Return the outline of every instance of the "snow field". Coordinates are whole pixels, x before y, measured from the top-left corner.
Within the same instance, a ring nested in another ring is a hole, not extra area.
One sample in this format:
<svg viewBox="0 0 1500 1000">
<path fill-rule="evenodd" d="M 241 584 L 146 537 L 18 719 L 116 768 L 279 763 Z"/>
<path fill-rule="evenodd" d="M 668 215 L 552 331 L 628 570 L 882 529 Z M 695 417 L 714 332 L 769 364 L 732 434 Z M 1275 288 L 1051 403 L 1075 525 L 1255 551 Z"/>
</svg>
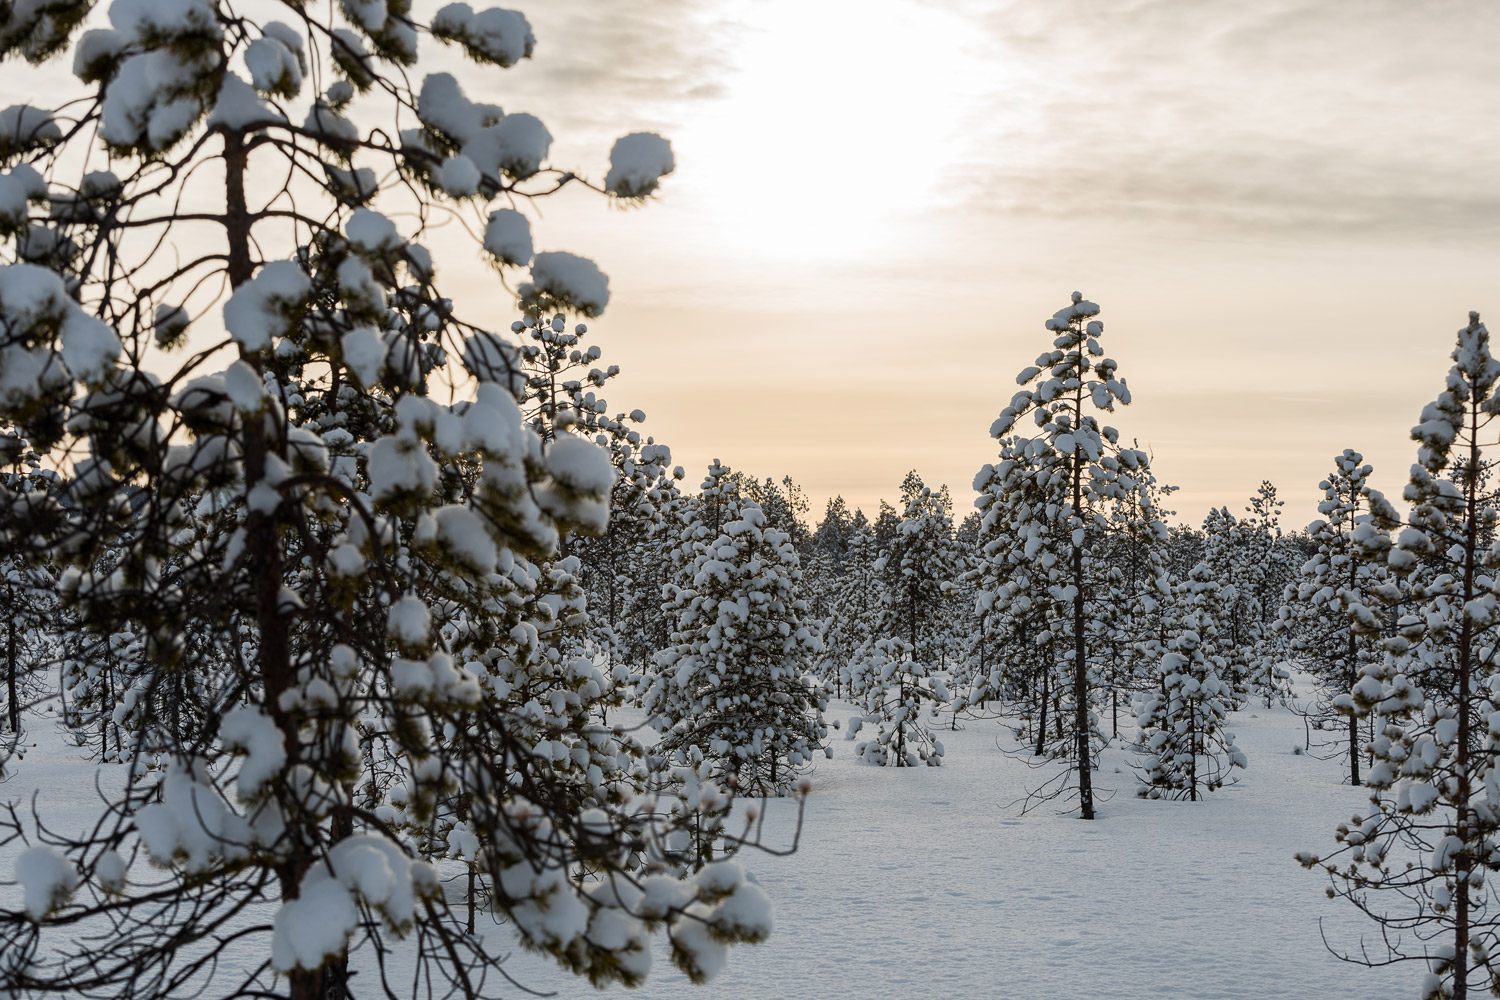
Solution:
<svg viewBox="0 0 1500 1000">
<path fill-rule="evenodd" d="M 937 730 L 947 750 L 943 768 L 882 768 L 859 764 L 841 730 L 830 733 L 834 759 L 816 758 L 800 849 L 788 858 L 748 852 L 739 857 L 775 905 L 775 929 L 766 944 L 733 948 L 726 970 L 706 986 L 695 987 L 671 966 L 659 935 L 650 979 L 636 991 L 613 986 L 603 994 L 645 1000 L 720 1000 L 970 998 L 1239 1000 L 1414 997 L 1423 971 L 1416 966 L 1372 970 L 1339 962 L 1321 944 L 1319 922 L 1332 943 L 1354 948 L 1376 929 L 1346 904 L 1325 898 L 1323 877 L 1295 864 L 1295 850 L 1327 851 L 1335 824 L 1363 805 L 1366 792 L 1340 784 L 1340 763 L 1293 752 L 1303 741 L 1302 719 L 1286 709 L 1255 706 L 1231 716 L 1230 724 L 1250 763 L 1238 782 L 1196 803 L 1137 799 L 1131 753 L 1107 749 L 1095 781 L 1101 796 L 1100 819 L 1086 824 L 1051 802 L 1022 815 L 1020 798 L 1058 770 L 1057 765 L 1029 768 L 1004 723 L 993 719 L 960 719 L 960 731 Z M 28 736 L 37 745 L 0 789 L 0 798 L 25 803 L 37 792 L 42 813 L 59 831 L 79 831 L 94 817 L 93 764 L 80 759 L 37 717 Z M 601 994 L 517 946 L 513 929 L 480 920 L 489 948 L 512 955 L 508 968 L 519 982 L 568 1000 Z M 764 841 L 773 849 L 789 846 L 795 823 L 795 800 L 742 800 L 737 808 L 764 808 Z M 835 701 L 828 708 L 830 721 L 858 714 L 855 705 Z M 19 848 L 0 848 L 0 872 L 10 877 Z M 272 903 L 250 907 L 248 922 L 270 918 Z M 240 947 L 220 958 L 248 964 L 252 952 Z M 6 905 L 20 902 L 21 888 L 0 887 Z M 106 767 L 103 780 L 125 775 L 122 768 Z M 446 886 L 450 899 L 462 891 L 459 879 Z M 393 981 L 402 981 L 398 954 Z"/>
<path fill-rule="evenodd" d="M 734 950 L 726 972 L 705 987 L 694 987 L 668 965 L 659 943 L 653 977 L 639 990 L 610 989 L 606 995 L 654 1000 L 835 1000 L 963 1000 L 1025 998 L 1036 1000 L 1181 998 L 1185 1000 L 1309 1000 L 1413 998 L 1424 971 L 1415 965 L 1373 970 L 1341 962 L 1328 953 L 1319 936 L 1320 919 L 1332 943 L 1354 948 L 1376 928 L 1346 904 L 1325 898 L 1323 874 L 1301 868 L 1291 857 L 1297 849 L 1330 850 L 1333 827 L 1366 802 L 1366 791 L 1340 784 L 1340 763 L 1292 753 L 1303 742 L 1303 720 L 1285 708 L 1255 705 L 1228 720 L 1250 764 L 1237 782 L 1196 803 L 1137 799 L 1131 753 L 1112 747 L 1095 776 L 1100 818 L 1090 824 L 1061 813 L 1062 803 L 1043 804 L 1022 816 L 1019 798 L 1059 770 L 1054 764 L 1035 769 L 1001 752 L 1017 745 L 999 720 L 960 719 L 960 731 L 936 730 L 946 749 L 943 767 L 882 768 L 859 764 L 841 730 L 831 733 L 834 759 L 816 758 L 802 841 L 792 857 L 740 855 L 776 906 L 776 927 L 768 943 Z M 599 995 L 585 984 L 559 983 L 540 959 L 518 953 L 510 968 L 520 981 L 573 999 Z M 786 847 L 796 820 L 793 800 L 765 802 L 767 846 Z M 826 716 L 841 721 L 859 712 L 851 703 L 834 701 Z"/>
</svg>

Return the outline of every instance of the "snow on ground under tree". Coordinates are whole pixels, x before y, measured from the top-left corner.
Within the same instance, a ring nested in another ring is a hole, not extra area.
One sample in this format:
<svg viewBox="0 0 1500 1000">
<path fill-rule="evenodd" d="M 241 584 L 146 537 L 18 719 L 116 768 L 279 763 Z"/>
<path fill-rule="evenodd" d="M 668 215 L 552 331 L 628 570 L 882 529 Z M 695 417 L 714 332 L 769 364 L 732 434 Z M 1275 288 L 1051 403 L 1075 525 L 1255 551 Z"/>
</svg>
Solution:
<svg viewBox="0 0 1500 1000">
<path fill-rule="evenodd" d="M 1291 857 L 1296 850 L 1329 851 L 1332 827 L 1363 804 L 1366 792 L 1340 784 L 1341 763 L 1292 752 L 1303 744 L 1303 720 L 1286 709 L 1255 705 L 1229 720 L 1251 764 L 1238 783 L 1197 803 L 1140 800 L 1127 752 L 1108 750 L 1096 779 L 1103 796 L 1099 819 L 1088 824 L 1045 804 L 1022 816 L 1017 799 L 1052 773 L 1000 753 L 1016 744 L 999 720 L 962 720 L 960 732 L 939 731 L 947 751 L 942 768 L 879 768 L 858 764 L 841 728 L 832 733 L 835 758 L 817 761 L 801 847 L 792 857 L 741 856 L 775 904 L 775 931 L 765 945 L 734 949 L 727 970 L 705 987 L 694 987 L 671 966 L 659 940 L 652 976 L 640 990 L 608 989 L 603 994 L 645 1000 L 799 998 L 1157 998 L 1407 998 L 1416 996 L 1423 970 L 1416 965 L 1372 970 L 1340 962 L 1326 952 L 1319 935 L 1320 919 L 1331 943 L 1357 948 L 1361 934 L 1374 941 L 1377 930 L 1345 903 L 1326 899 L 1322 873 L 1303 870 Z M 94 765 L 71 754 L 44 719 L 33 719 L 27 742 L 38 744 L 0 788 L 0 799 L 25 802 L 39 790 L 43 815 L 59 829 L 80 828 L 92 814 Z M 509 928 L 488 926 L 491 946 L 514 954 L 509 969 L 519 982 L 562 998 L 600 996 L 600 992 L 517 947 Z M 784 846 L 796 815 L 794 801 L 768 803 L 765 840 Z M 0 871 L 10 876 L 18 847 L 0 849 Z M 846 720 L 855 707 L 834 701 L 827 718 Z M 106 782 L 124 771 L 105 767 Z"/>
</svg>

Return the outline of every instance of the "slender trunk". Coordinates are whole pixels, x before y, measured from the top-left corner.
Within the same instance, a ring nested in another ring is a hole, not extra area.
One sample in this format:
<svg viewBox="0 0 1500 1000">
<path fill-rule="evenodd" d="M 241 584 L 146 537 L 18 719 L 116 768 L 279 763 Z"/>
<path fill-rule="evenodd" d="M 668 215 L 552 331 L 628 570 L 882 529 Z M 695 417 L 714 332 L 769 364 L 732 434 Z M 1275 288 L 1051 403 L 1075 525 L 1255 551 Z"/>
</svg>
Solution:
<svg viewBox="0 0 1500 1000">
<path fill-rule="evenodd" d="M 1461 626 L 1456 701 L 1458 730 L 1455 748 L 1454 768 L 1457 792 L 1455 798 L 1455 834 L 1461 844 L 1455 860 L 1454 889 L 1453 1000 L 1467 1000 L 1467 982 L 1470 935 L 1470 877 L 1473 867 L 1471 849 L 1469 767 L 1471 729 L 1470 718 L 1473 693 L 1471 688 L 1473 624 L 1469 615 L 1464 613 Z M 1480 423 L 1479 402 L 1471 398 L 1470 404 L 1468 464 L 1464 471 L 1466 502 L 1463 597 L 1464 607 L 1474 598 L 1476 569 L 1479 556 L 1478 530 L 1480 477 L 1478 428 Z"/>
<path fill-rule="evenodd" d="M 472 936 L 475 932 L 477 874 L 473 862 L 468 866 L 467 879 L 467 887 L 466 898 L 467 902 L 466 925 L 466 933 Z"/>
<path fill-rule="evenodd" d="M 898 713 L 896 763 L 898 767 L 906 765 L 905 750 L 905 717 L 906 691 L 905 676 L 903 675 L 898 684 Z"/>
<path fill-rule="evenodd" d="M 1047 721 L 1048 699 L 1048 682 L 1050 675 L 1050 670 L 1043 670 L 1042 675 L 1042 688 L 1039 702 L 1040 706 L 1038 723 L 1036 731 L 1036 740 L 1035 757 L 1043 754 Z"/>
<path fill-rule="evenodd" d="M 1350 764 L 1351 786 L 1361 785 L 1359 743 L 1358 718 L 1349 716 L 1348 749 Z M 1345 688 L 1352 687 L 1354 682 L 1358 680 L 1357 637 L 1351 627 L 1348 636 L 1346 654 L 1348 664 L 1347 671 L 1349 682 Z M 1351 593 L 1355 592 L 1358 579 L 1358 563 L 1351 559 L 1348 585 Z"/>
<path fill-rule="evenodd" d="M 984 711 L 987 707 L 989 688 L 989 676 L 987 666 L 986 626 L 987 615 L 980 619 L 980 659 L 979 668 L 985 694 L 981 699 L 980 708 Z"/>
<path fill-rule="evenodd" d="M 1189 709 L 1189 722 L 1190 726 L 1189 741 L 1190 756 L 1189 767 L 1189 779 L 1190 801 L 1196 801 L 1198 782 L 1197 765 L 1199 753 L 1199 731 L 1196 704 L 1190 702 Z"/>
<path fill-rule="evenodd" d="M 1072 540 L 1073 626 L 1074 649 L 1073 680 L 1075 753 L 1077 760 L 1081 819 L 1094 819 L 1094 810 L 1088 712 L 1088 685 L 1085 634 L 1086 621 L 1083 538 L 1075 536 Z M 1072 459 L 1072 503 L 1077 533 L 1085 530 L 1082 497 L 1083 458 L 1080 445 L 1075 444 Z M 1080 386 L 1075 407 L 1075 421 L 1081 426 L 1082 390 Z"/>
<path fill-rule="evenodd" d="M 18 629 L 14 613 L 8 620 L 7 657 L 7 689 L 9 725 L 12 733 L 19 733 L 20 710 L 18 688 L 19 654 Z"/>
<path fill-rule="evenodd" d="M 105 707 L 113 705 L 117 702 L 113 690 L 113 670 L 114 660 L 111 649 L 110 655 L 106 656 L 106 667 L 103 672 L 105 691 Z M 108 751 L 110 729 L 114 726 L 112 716 L 103 716 L 101 724 L 101 759 L 109 761 Z M 118 730 L 116 728 L 116 743 L 118 751 L 119 741 Z"/>
<path fill-rule="evenodd" d="M 1361 785 L 1359 742 L 1359 721 L 1356 717 L 1351 715 L 1348 719 L 1348 750 L 1350 765 L 1350 778 L 1352 787 Z M 1347 654 L 1349 661 L 1351 674 L 1357 674 L 1356 647 L 1357 640 L 1351 629 L 1348 644 Z"/>
<path fill-rule="evenodd" d="M 318 974 L 320 981 L 318 989 L 321 1000 L 349 1000 L 348 979 L 348 956 L 346 952 L 323 967 Z M 353 809 L 341 806 L 333 810 L 330 843 L 336 843 L 354 835 Z M 352 802 L 353 786 L 346 782 L 343 786 L 346 796 Z"/>
<path fill-rule="evenodd" d="M 286 625 L 278 611 L 283 572 L 276 522 L 263 511 L 251 511 L 246 519 L 247 550 L 251 555 L 260 670 L 265 706 L 283 733 L 288 751 L 287 770 L 297 763 L 298 725 L 280 707 L 280 695 L 289 688 L 292 678 Z M 249 159 L 242 132 L 225 131 L 223 156 L 226 174 L 225 230 L 228 244 L 227 267 L 231 289 L 236 289 L 253 279 L 254 265 L 250 250 L 252 220 L 248 209 L 244 184 Z M 306 837 L 295 829 L 289 831 L 291 846 L 285 861 L 275 866 L 282 900 L 297 899 L 303 877 L 312 863 Z M 265 419 L 248 419 L 244 426 L 243 466 L 246 495 L 264 478 L 268 448 Z M 288 974 L 289 1000 L 320 1000 L 323 989 L 320 971 L 298 969 Z M 244 358 L 259 374 L 262 366 L 258 356 Z"/>
</svg>

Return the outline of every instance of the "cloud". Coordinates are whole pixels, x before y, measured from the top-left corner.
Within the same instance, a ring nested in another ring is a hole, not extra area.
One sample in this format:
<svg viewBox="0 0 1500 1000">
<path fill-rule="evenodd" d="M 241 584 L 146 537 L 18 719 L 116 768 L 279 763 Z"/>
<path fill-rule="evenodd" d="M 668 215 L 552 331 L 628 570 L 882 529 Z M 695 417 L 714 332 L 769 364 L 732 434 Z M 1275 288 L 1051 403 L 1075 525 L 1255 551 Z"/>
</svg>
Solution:
<svg viewBox="0 0 1500 1000">
<path fill-rule="evenodd" d="M 736 28 L 729 4 L 719 0 L 559 0 L 526 9 L 539 41 L 534 59 L 491 83 L 503 106 L 536 111 L 566 133 L 617 134 L 622 126 L 667 127 L 675 121 L 680 104 L 716 99 L 722 95 Z"/>
<path fill-rule="evenodd" d="M 1005 63 L 1015 84 L 994 94 L 954 179 L 955 205 L 1017 215 L 1097 216 L 1215 231 L 1316 233 L 1320 230 L 1408 235 L 1489 234 L 1500 229 L 1500 200 L 1493 181 L 1500 163 L 1490 124 L 1500 85 L 1465 53 L 1489 52 L 1500 39 L 1500 10 L 1482 3 L 1406 3 L 1399 0 L 1282 0 L 1205 4 L 1189 0 L 1018 0 L 997 11 L 962 5 L 998 64 Z"/>
</svg>

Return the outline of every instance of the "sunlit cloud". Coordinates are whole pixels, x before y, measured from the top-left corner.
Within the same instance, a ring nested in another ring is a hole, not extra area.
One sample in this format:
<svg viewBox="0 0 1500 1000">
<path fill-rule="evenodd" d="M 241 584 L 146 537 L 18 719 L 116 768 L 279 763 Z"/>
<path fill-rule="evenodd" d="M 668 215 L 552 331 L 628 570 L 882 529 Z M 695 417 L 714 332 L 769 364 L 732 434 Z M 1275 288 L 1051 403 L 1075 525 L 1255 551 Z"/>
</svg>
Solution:
<svg viewBox="0 0 1500 1000">
<path fill-rule="evenodd" d="M 979 158 L 960 167 L 963 206 L 1007 213 L 1054 215 L 1084 213 L 1106 220 L 1248 230 L 1361 231 L 1363 235 L 1485 233 L 1500 227 L 1500 204 L 1492 179 L 1500 165 L 1500 150 L 1491 140 L 1495 91 L 1463 54 L 1500 32 L 1500 14 L 1490 5 L 1471 3 L 1270 2 L 1207 4 L 1178 0 L 1108 3 L 1092 0 L 1062 0 L 1053 4 L 1013 3 L 973 15 L 994 41 L 997 57 L 1026 65 L 1024 99 L 1036 113 L 1022 124 L 990 131 Z M 994 93 L 996 108 L 1014 107 L 1018 94 Z"/>
</svg>

